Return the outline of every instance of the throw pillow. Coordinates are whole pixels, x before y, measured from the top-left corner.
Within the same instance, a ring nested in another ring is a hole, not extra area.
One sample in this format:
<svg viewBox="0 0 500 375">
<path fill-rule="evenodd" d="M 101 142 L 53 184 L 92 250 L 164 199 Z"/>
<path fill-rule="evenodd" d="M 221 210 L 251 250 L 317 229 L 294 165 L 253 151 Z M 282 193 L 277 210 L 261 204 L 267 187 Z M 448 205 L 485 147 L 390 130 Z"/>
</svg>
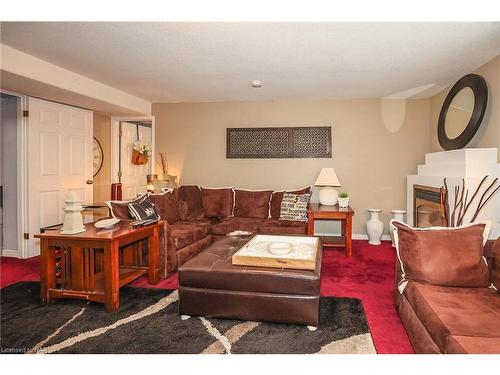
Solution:
<svg viewBox="0 0 500 375">
<path fill-rule="evenodd" d="M 417 281 L 439 286 L 468 287 L 486 287 L 490 285 L 490 280 L 488 268 L 484 254 L 484 246 L 488 237 L 491 226 L 491 222 L 464 225 L 456 228 L 437 227 L 425 228 L 413 228 L 406 224 L 391 219 L 391 222 L 395 227 L 394 236 L 398 258 L 401 270 L 401 280 L 398 286 L 399 292 L 403 292 L 409 280 Z"/>
<path fill-rule="evenodd" d="M 300 195 L 289 193 L 284 193 L 282 198 L 280 215 L 279 219 L 281 220 L 298 221 L 307 222 L 307 209 L 311 195 L 309 194 L 304 194 Z"/>
<path fill-rule="evenodd" d="M 161 219 L 154 205 L 148 197 L 146 198 L 139 202 L 132 202 L 128 204 L 130 215 L 136 220 L 156 220 Z"/>
<path fill-rule="evenodd" d="M 281 207 L 284 191 L 274 191 L 271 197 L 270 206 L 270 211 L 269 216 L 274 219 L 279 219 L 280 217 Z M 311 190 L 310 186 L 301 189 L 286 191 L 288 193 L 296 194 L 300 195 L 305 194 L 309 194 Z"/>
<path fill-rule="evenodd" d="M 178 209 L 179 215 L 181 220 L 185 221 L 200 220 L 204 218 L 203 206 L 200 187 L 193 185 L 183 185 L 178 188 Z"/>
<path fill-rule="evenodd" d="M 170 189 L 161 194 L 150 194 L 149 197 L 150 201 L 154 204 L 158 212 L 160 217 L 165 220 L 170 224 L 173 224 L 180 220 L 177 198 L 177 189 Z"/>
<path fill-rule="evenodd" d="M 112 217 L 117 218 L 121 220 L 132 220 L 129 209 L 128 204 L 132 202 L 140 202 L 147 198 L 147 194 L 137 196 L 137 197 L 132 200 L 124 201 L 107 201 L 105 202 L 109 209 Z"/>
<path fill-rule="evenodd" d="M 237 217 L 258 218 L 267 218 L 269 214 L 269 205 L 272 191 L 260 191 L 240 190 L 234 189 L 234 197 L 235 201 L 233 214 Z"/>
<path fill-rule="evenodd" d="M 212 218 L 222 218 L 227 217 L 232 215 L 233 207 L 233 188 L 201 188 L 202 201 L 203 205 L 203 209 L 206 216 Z"/>
</svg>

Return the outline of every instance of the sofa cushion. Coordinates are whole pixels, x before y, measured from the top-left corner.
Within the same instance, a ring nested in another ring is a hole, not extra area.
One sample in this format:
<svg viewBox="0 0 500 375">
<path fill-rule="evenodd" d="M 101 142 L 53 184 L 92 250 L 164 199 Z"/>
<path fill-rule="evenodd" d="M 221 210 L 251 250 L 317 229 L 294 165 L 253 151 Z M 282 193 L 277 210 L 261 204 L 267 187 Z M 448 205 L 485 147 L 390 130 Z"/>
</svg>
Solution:
<svg viewBox="0 0 500 375">
<path fill-rule="evenodd" d="M 489 265 L 490 277 L 492 283 L 500 294 L 500 238 L 494 240 L 490 240 L 485 247 L 485 256 Z"/>
<path fill-rule="evenodd" d="M 219 235 L 225 235 L 228 233 L 238 230 L 246 231 L 256 233 L 260 225 L 263 221 L 263 219 L 253 218 L 233 217 L 229 217 L 221 220 L 212 224 L 210 231 L 212 234 Z"/>
<path fill-rule="evenodd" d="M 177 223 L 172 225 L 171 226 L 171 237 L 173 241 L 174 245 L 176 249 L 180 249 L 185 247 L 204 238 L 208 235 L 208 226 L 201 225 L 194 223 Z"/>
<path fill-rule="evenodd" d="M 167 220 L 168 224 L 173 224 L 180 220 L 177 197 L 178 189 L 173 189 L 173 190 L 165 192 L 161 194 L 150 194 L 149 198 L 154 204 L 160 216 L 163 220 Z"/>
<path fill-rule="evenodd" d="M 395 228 L 394 235 L 398 257 L 401 264 L 402 279 L 398 287 L 401 293 L 408 280 L 420 281 L 434 285 L 465 287 L 489 287 L 490 279 L 487 264 L 484 255 L 484 245 L 488 236 L 491 223 L 470 224 L 465 226 L 454 228 L 446 228 L 436 227 L 423 229 L 419 228 L 413 228 L 403 223 L 392 220 L 391 222 Z"/>
<path fill-rule="evenodd" d="M 283 197 L 284 191 L 276 191 L 272 193 L 270 204 L 270 217 L 273 219 L 279 219 L 280 215 L 281 208 L 281 204 Z M 288 190 L 285 192 L 296 194 L 307 194 L 311 192 L 311 185 L 303 188 L 295 190 Z"/>
<path fill-rule="evenodd" d="M 500 338 L 500 298 L 491 288 L 464 288 L 436 286 L 410 281 L 405 289 L 404 293 L 408 301 L 419 318 L 442 352 L 446 352 L 447 338 L 450 335 L 481 337 Z"/>
<path fill-rule="evenodd" d="M 260 218 L 264 219 L 268 217 L 269 213 L 269 207 L 272 191 L 257 191 L 241 190 L 235 189 L 234 192 L 234 200 L 235 198 L 233 215 L 239 217 L 256 218 Z"/>
<path fill-rule="evenodd" d="M 181 220 L 199 220 L 203 219 L 204 215 L 202 200 L 201 191 L 199 187 L 194 185 L 183 185 L 178 188 L 178 203 L 179 215 Z"/>
<path fill-rule="evenodd" d="M 210 232 L 210 228 L 213 223 L 218 221 L 216 219 L 204 218 L 200 220 L 195 220 L 185 221 L 181 220 L 176 223 L 179 224 L 195 224 L 199 226 L 206 227 L 208 232 Z"/>
<path fill-rule="evenodd" d="M 453 335 L 448 337 L 446 348 L 446 353 L 453 354 L 500 354 L 500 338 L 490 337 L 477 337 L 465 336 Z"/>
<path fill-rule="evenodd" d="M 303 222 L 272 219 L 268 219 L 261 223 L 258 229 L 258 233 L 264 234 L 279 235 L 307 235 L 307 223 Z"/>
<path fill-rule="evenodd" d="M 201 188 L 201 194 L 204 213 L 206 217 L 215 218 L 224 218 L 232 215 L 233 207 L 233 188 Z"/>
<path fill-rule="evenodd" d="M 307 211 L 308 206 L 311 195 L 309 194 L 304 194 L 300 195 L 289 193 L 284 193 L 281 205 L 280 220 L 300 221 L 305 222 L 308 220 Z"/>
</svg>

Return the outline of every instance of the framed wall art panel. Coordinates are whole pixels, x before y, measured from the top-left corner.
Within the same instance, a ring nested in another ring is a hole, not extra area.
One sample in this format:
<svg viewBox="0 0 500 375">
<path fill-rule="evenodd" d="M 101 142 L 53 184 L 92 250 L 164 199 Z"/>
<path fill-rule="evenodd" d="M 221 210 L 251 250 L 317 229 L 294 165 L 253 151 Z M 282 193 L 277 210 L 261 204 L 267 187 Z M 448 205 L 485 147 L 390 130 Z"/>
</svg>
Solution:
<svg viewBox="0 0 500 375">
<path fill-rule="evenodd" d="M 226 139 L 226 158 L 331 158 L 332 154 L 332 143 L 331 126 L 316 126 L 314 127 L 273 127 L 251 128 L 227 128 Z"/>
</svg>

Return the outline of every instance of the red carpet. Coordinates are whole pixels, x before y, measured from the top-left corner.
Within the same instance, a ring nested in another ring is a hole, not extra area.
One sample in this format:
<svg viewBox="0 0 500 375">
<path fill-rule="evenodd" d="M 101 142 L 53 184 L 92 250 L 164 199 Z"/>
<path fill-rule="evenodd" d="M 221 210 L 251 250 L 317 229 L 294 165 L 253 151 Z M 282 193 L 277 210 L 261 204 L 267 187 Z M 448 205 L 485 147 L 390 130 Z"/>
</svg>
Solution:
<svg viewBox="0 0 500 375">
<path fill-rule="evenodd" d="M 346 258 L 342 249 L 328 249 L 323 252 L 322 279 L 321 294 L 325 296 L 351 297 L 361 299 L 363 304 L 377 352 L 382 353 L 414 353 L 394 306 L 394 268 L 396 259 L 395 250 L 391 247 L 390 242 L 384 242 L 379 246 L 373 246 L 364 241 L 353 241 L 353 257 Z M 1 260 L 0 283 L 2 287 L 21 281 L 39 281 L 39 257 L 23 260 L 3 257 Z M 178 283 L 176 274 L 154 286 L 149 285 L 146 278 L 139 279 L 132 283 L 133 286 L 175 289 Z"/>
</svg>

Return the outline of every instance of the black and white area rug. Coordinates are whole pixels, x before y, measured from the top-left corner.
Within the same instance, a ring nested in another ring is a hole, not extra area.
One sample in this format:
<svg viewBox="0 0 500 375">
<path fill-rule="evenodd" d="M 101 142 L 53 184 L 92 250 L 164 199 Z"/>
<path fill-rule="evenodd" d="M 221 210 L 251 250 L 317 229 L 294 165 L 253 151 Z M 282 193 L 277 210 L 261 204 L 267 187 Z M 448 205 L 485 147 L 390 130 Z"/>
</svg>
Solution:
<svg viewBox="0 0 500 375">
<path fill-rule="evenodd" d="M 180 318 L 177 311 L 178 303 L 178 291 L 127 287 L 120 289 L 120 311 L 111 315 L 104 311 L 103 305 L 76 300 L 59 300 L 48 306 L 39 305 L 39 283 L 22 282 L 1 289 L 1 320 L 0 345 L 2 353 L 181 353 L 189 354 L 202 353 L 294 353 L 298 354 L 315 353 L 360 353 L 365 354 L 376 353 L 361 302 L 356 299 L 328 297 L 321 297 L 320 325 L 316 331 L 311 331 L 305 326 L 193 317 L 184 321 Z"/>
</svg>

